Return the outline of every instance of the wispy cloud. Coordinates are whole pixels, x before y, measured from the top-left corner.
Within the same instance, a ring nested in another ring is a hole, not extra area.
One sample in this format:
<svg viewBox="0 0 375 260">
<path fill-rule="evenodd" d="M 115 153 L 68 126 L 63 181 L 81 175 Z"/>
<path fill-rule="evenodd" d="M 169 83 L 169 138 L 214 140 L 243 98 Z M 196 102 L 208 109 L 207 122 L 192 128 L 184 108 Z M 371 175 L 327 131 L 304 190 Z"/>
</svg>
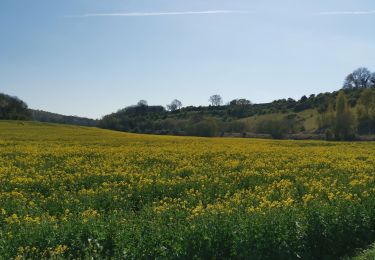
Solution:
<svg viewBox="0 0 375 260">
<path fill-rule="evenodd" d="M 370 10 L 368 11 L 337 11 L 321 12 L 315 13 L 312 15 L 321 16 L 327 16 L 344 15 L 373 15 L 375 14 L 375 10 Z"/>
<path fill-rule="evenodd" d="M 204 11 L 192 11 L 170 12 L 135 12 L 113 13 L 91 13 L 79 15 L 70 15 L 65 17 L 79 17 L 83 18 L 88 17 L 138 17 L 159 16 L 170 16 L 191 15 L 205 15 L 226 14 L 247 14 L 252 13 L 248 11 L 228 10 L 208 10 Z"/>
</svg>

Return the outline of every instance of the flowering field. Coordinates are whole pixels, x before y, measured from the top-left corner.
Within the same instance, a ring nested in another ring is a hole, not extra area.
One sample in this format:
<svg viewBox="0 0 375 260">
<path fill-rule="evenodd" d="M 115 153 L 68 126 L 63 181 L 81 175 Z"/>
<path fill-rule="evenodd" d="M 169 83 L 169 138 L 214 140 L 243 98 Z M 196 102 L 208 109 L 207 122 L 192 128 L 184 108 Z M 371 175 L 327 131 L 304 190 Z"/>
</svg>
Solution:
<svg viewBox="0 0 375 260">
<path fill-rule="evenodd" d="M 282 141 L 239 139 L 214 139 L 136 135 L 89 128 L 20 122 L 1 122 L 0 128 L 0 255 L 4 258 L 46 258 L 55 257 L 78 258 L 123 258 L 128 259 L 151 258 L 183 258 L 290 259 L 299 258 L 310 259 L 335 258 L 353 253 L 358 248 L 366 246 L 375 240 L 375 143 L 335 143 L 311 141 Z"/>
</svg>

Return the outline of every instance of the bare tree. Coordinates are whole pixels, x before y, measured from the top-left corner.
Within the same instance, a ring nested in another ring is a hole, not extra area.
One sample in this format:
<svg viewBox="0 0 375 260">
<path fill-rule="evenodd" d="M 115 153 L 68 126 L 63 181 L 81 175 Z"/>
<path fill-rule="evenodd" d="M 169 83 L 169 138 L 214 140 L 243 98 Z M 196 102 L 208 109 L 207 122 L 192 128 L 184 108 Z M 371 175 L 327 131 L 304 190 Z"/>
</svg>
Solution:
<svg viewBox="0 0 375 260">
<path fill-rule="evenodd" d="M 221 96 L 216 94 L 214 95 L 213 95 L 209 98 L 209 102 L 210 102 L 212 106 L 219 106 L 223 104 L 223 100 Z"/>
<path fill-rule="evenodd" d="M 250 100 L 242 98 L 243 99 L 236 99 L 232 100 L 229 104 L 231 106 L 235 106 L 244 108 L 248 107 L 252 105 L 252 102 Z"/>
<path fill-rule="evenodd" d="M 344 84 L 343 88 L 346 89 L 359 88 L 363 88 L 370 87 L 371 83 L 372 74 L 371 73 L 367 68 L 358 68 L 358 69 L 354 71 L 345 78 Z"/>
<path fill-rule="evenodd" d="M 182 105 L 181 101 L 180 101 L 176 99 L 175 99 L 171 102 L 172 103 L 167 105 L 167 109 L 171 111 L 175 111 L 181 108 L 182 106 Z"/>
</svg>

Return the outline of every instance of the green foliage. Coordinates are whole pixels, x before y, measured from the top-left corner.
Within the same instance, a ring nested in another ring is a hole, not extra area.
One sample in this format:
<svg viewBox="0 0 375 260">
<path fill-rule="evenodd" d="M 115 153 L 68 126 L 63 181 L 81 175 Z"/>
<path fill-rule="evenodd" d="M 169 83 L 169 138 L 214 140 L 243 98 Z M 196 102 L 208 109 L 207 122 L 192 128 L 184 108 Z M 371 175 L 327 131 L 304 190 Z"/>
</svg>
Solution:
<svg viewBox="0 0 375 260">
<path fill-rule="evenodd" d="M 212 137 L 216 136 L 218 135 L 220 130 L 217 120 L 212 119 L 205 119 L 196 123 L 191 123 L 187 126 L 186 133 L 188 135 L 193 136 Z"/>
<path fill-rule="evenodd" d="M 334 111 L 332 104 L 329 104 L 327 110 L 319 115 L 318 120 L 319 129 L 324 132 L 327 140 L 332 140 L 332 133 L 336 140 L 352 140 L 355 138 L 357 131 L 357 122 L 355 117 L 351 109 L 348 104 L 348 100 L 344 92 L 345 91 L 340 91 L 336 98 L 336 105 Z"/>
<path fill-rule="evenodd" d="M 335 112 L 331 103 L 330 105 L 329 103 L 327 111 L 320 114 L 318 118 L 318 123 L 319 129 L 325 129 L 333 127 L 333 126 L 335 123 Z"/>
<path fill-rule="evenodd" d="M 44 122 L 54 123 L 67 124 L 73 125 L 90 126 L 96 126 L 98 122 L 98 120 L 96 120 L 74 116 L 66 116 L 54 113 L 38 110 L 31 110 L 32 115 L 32 119 L 35 121 Z"/>
<path fill-rule="evenodd" d="M 224 130 L 225 132 L 234 133 L 243 133 L 248 131 L 249 127 L 248 123 L 244 121 L 236 120 L 228 122 L 226 122 L 224 124 Z"/>
<path fill-rule="evenodd" d="M 375 92 L 371 89 L 366 89 L 361 92 L 358 102 L 357 109 L 358 128 L 358 132 L 361 134 L 374 134 L 375 132 Z"/>
<path fill-rule="evenodd" d="M 275 119 L 265 120 L 258 122 L 256 130 L 257 133 L 265 134 L 269 134 L 275 139 L 284 139 L 287 134 L 294 133 L 302 131 L 304 131 L 304 126 L 299 123 L 301 122 L 298 122 L 298 118 L 297 114 L 290 114 L 280 119 Z"/>
<path fill-rule="evenodd" d="M 348 105 L 348 102 L 346 96 L 344 92 L 340 92 L 336 100 L 336 108 L 335 123 L 334 128 L 335 138 L 338 140 L 352 140 L 355 138 L 356 130 L 356 124 L 354 116 L 350 109 Z"/>
<path fill-rule="evenodd" d="M 375 245 L 372 246 L 372 247 L 366 250 L 357 256 L 353 257 L 353 259 L 351 260 L 374 260 L 375 258 Z"/>
<path fill-rule="evenodd" d="M 267 121 L 262 121 L 258 124 L 257 129 L 257 133 L 262 133 L 269 134 L 275 139 L 283 139 L 288 132 L 288 128 L 284 120 L 265 120 Z"/>
<path fill-rule="evenodd" d="M 354 126 L 346 132 L 339 129 L 340 123 L 336 122 L 336 112 L 333 105 L 340 92 L 322 93 L 317 95 L 303 96 L 300 100 L 286 99 L 275 100 L 271 103 L 253 104 L 247 99 L 234 99 L 226 105 L 218 106 L 180 107 L 178 100 L 172 102 L 173 106 L 169 105 L 169 112 L 160 106 L 148 106 L 144 103 L 122 109 L 115 113 L 103 117 L 98 123 L 99 127 L 115 130 L 142 133 L 182 135 L 214 136 L 218 135 L 215 127 L 206 122 L 198 123 L 207 119 L 213 120 L 217 123 L 220 133 L 244 133 L 248 132 L 269 133 L 278 138 L 282 138 L 287 134 L 316 131 L 323 134 L 329 128 L 336 133 L 338 139 L 351 139 L 356 131 L 354 115 L 351 108 L 357 106 L 358 130 L 360 134 L 373 133 L 373 123 L 369 118 L 375 118 L 375 110 L 369 110 L 368 115 L 364 116 L 361 106 L 362 92 L 367 88 L 348 88 L 343 90 L 347 99 L 347 105 L 346 116 L 340 117 L 340 121 L 353 121 Z M 296 114 L 295 118 L 285 118 L 286 116 Z M 315 116 L 316 111 L 320 112 L 319 116 Z M 196 128 L 201 127 L 205 128 L 200 131 Z M 215 129 L 212 133 L 206 129 Z M 260 122 L 265 120 L 273 122 Z M 311 116 L 305 115 L 310 112 Z M 263 119 L 254 120 L 259 117 Z"/>
<path fill-rule="evenodd" d="M 0 119 L 5 120 L 31 120 L 31 114 L 28 108 L 26 103 L 16 97 L 11 97 L 11 96 L 0 93 Z"/>
</svg>

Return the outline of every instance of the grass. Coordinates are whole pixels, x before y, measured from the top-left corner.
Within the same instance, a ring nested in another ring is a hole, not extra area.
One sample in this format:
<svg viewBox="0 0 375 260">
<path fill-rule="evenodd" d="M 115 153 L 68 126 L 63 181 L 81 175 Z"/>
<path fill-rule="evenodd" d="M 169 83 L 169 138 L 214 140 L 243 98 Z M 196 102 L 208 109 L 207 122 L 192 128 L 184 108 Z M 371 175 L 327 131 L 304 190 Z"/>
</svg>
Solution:
<svg viewBox="0 0 375 260">
<path fill-rule="evenodd" d="M 249 125 L 249 129 L 251 132 L 255 132 L 257 124 L 260 122 L 267 120 L 280 120 L 287 116 L 288 115 L 293 114 L 297 114 L 297 118 L 302 121 L 303 125 L 305 128 L 307 133 L 311 133 L 315 131 L 318 127 L 317 123 L 318 113 L 315 109 L 306 109 L 306 110 L 296 113 L 275 113 L 262 115 L 258 115 L 250 117 L 243 119 L 239 120 L 245 122 Z"/>
</svg>

